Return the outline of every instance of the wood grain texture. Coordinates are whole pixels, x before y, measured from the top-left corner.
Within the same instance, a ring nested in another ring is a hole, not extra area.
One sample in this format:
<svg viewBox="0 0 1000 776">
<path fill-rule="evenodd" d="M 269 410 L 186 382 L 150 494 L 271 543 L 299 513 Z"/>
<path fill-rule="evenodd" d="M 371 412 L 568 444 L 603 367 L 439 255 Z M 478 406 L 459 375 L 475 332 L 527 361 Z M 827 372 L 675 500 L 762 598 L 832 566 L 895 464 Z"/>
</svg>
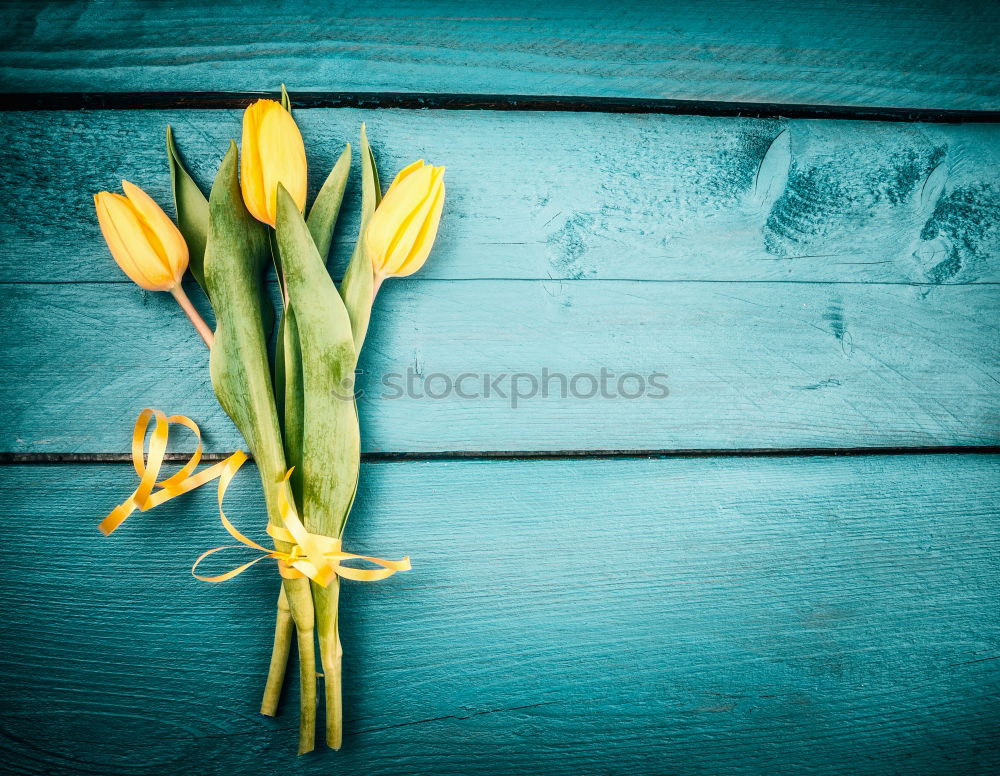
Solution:
<svg viewBox="0 0 1000 776">
<path fill-rule="evenodd" d="M 1000 239 L 1000 127 L 761 121 L 672 117 L 395 111 L 378 114 L 370 124 L 386 172 L 419 155 L 449 165 L 449 203 L 440 242 L 419 279 L 390 283 L 380 297 L 361 381 L 367 450 L 387 452 L 972 445 L 998 442 L 997 340 Z M 210 450 L 225 451 L 243 444 L 214 401 L 198 344 L 169 299 L 143 293 L 127 282 L 108 256 L 95 224 L 89 194 L 128 176 L 169 202 L 162 132 L 172 122 L 192 168 L 204 183 L 211 179 L 226 139 L 239 129 L 238 112 L 5 114 L 0 183 L 17 205 L 0 214 L 0 279 L 6 282 L 3 304 L 0 452 L 112 452 L 126 450 L 131 418 L 147 404 L 190 414 L 208 431 Z M 667 373 L 670 396 L 663 400 L 537 399 L 512 408 L 509 393 L 473 400 L 385 400 L 384 376 L 413 369 L 419 376 L 554 372 L 599 374 L 602 366 L 620 375 Z M 299 113 L 319 181 L 367 112 L 319 110 Z M 356 200 L 351 199 L 337 238 L 332 272 L 338 274 L 356 231 Z"/>
<path fill-rule="evenodd" d="M 985 1 L 916 0 L 903 6 L 878 0 L 812 4 L 781 0 L 764 4 L 730 0 L 682 4 L 647 0 L 619 5 L 578 0 L 548 5 L 522 0 L 498 6 L 481 0 L 357 2 L 246 3 L 166 4 L 155 2 L 22 2 L 5 3 L 0 76 L 7 91 L 49 92 L 236 91 L 273 90 L 282 80 L 297 90 L 567 95 L 954 109 L 999 109 L 1000 97 L 997 41 L 1000 31 L 993 7 Z"/>
<path fill-rule="evenodd" d="M 127 465 L 0 466 L 5 624 L 0 631 L 0 771 L 23 776 L 318 773 L 592 776 L 815 774 L 822 776 L 992 776 L 1000 770 L 1000 561 L 1000 455 L 367 463 L 346 541 L 352 551 L 414 559 L 415 570 L 377 585 L 347 585 L 344 608 L 348 737 L 344 751 L 294 759 L 294 696 L 274 721 L 255 714 L 268 653 L 276 575 L 259 566 L 230 585 L 206 586 L 187 575 L 192 559 L 225 541 L 209 487 L 130 521 L 107 541 L 93 527 L 135 484 Z M 1000 444 L 1000 127 L 552 112 L 310 110 L 296 112 L 309 149 L 313 191 L 366 119 L 386 178 L 418 155 L 449 168 L 449 205 L 439 246 L 420 279 L 389 284 L 379 297 L 360 382 L 365 450 L 391 453 L 893 447 Z M 363 92 L 661 99 L 939 110 L 1000 110 L 998 15 L 986 2 L 830 2 L 570 3 L 299 3 L 20 2 L 0 8 L 0 74 L 5 92 L 254 92 L 288 82 L 295 93 Z M 136 412 L 147 404 L 196 417 L 215 453 L 244 446 L 212 395 L 203 348 L 170 299 L 125 283 L 100 241 L 89 195 L 127 178 L 169 202 L 163 127 L 172 123 L 187 161 L 206 189 L 228 140 L 240 132 L 237 110 L 0 113 L 0 360 L 0 453 L 123 453 Z M 423 392 L 467 372 L 481 376 L 601 373 L 665 374 L 666 398 L 560 398 L 558 377 L 549 396 L 511 401 L 509 380 L 491 398 L 388 398 L 383 380 L 412 369 Z M 235 481 L 226 511 L 258 539 L 265 521 L 256 477 L 248 469 Z M 336 236 L 332 272 L 339 278 L 357 227 L 355 185 Z"/>
<path fill-rule="evenodd" d="M 385 179 L 419 156 L 448 167 L 448 199 L 441 236 L 420 278 L 589 279 L 941 283 L 1000 282 L 1000 125 L 919 125 L 832 121 L 789 121 L 645 115 L 492 112 L 311 110 L 297 113 L 309 152 L 313 193 L 319 188 L 347 141 L 356 144 L 360 123 L 366 120 Z M 101 111 L 0 114 L 0 185 L 16 206 L 0 212 L 0 282 L 125 281 L 100 239 L 90 194 L 130 179 L 167 206 L 171 199 L 164 144 L 165 125 L 171 124 L 188 165 L 207 192 L 229 139 L 240 135 L 239 111 Z M 357 228 L 359 173 L 355 170 L 334 244 L 333 273 L 339 278 L 352 247 Z"/>
<path fill-rule="evenodd" d="M 377 301 L 358 380 L 365 451 L 477 451 L 985 445 L 1000 443 L 1000 380 L 996 321 L 1000 319 L 1000 296 L 995 285 L 936 286 L 763 283 L 665 283 L 626 281 L 411 281 L 387 284 Z M 171 298 L 116 284 L 9 285 L 4 288 L 5 325 L 0 332 L 0 450 L 18 452 L 111 452 L 128 450 L 131 425 L 142 406 L 193 416 L 207 433 L 207 449 L 226 452 L 244 445 L 211 393 L 205 348 Z M 446 384 L 469 372 L 460 395 Z M 513 403 L 513 374 L 517 374 L 522 401 Z M 601 369 L 611 372 L 601 395 Z M 403 392 L 410 372 L 414 390 Z"/>
<path fill-rule="evenodd" d="M 265 774 L 288 765 L 298 773 L 443 774 L 845 774 L 993 774 L 1000 766 L 996 719 L 1000 711 L 1000 626 L 996 615 L 1000 565 L 1000 458 L 964 456 L 800 459 L 435 463 L 408 462 L 368 465 L 345 541 L 352 550 L 390 557 L 411 554 L 415 570 L 375 585 L 346 585 L 344 625 L 348 732 L 344 751 L 294 760 L 294 698 L 273 722 L 256 715 L 257 696 L 266 664 L 275 576 L 260 565 L 235 582 L 214 586 L 192 580 L 187 569 L 200 550 L 226 543 L 209 487 L 129 521 L 110 539 L 99 537 L 94 524 L 132 488 L 129 466 L 2 467 L 0 474 L 8 562 L 2 566 L 6 608 L 0 688 L 4 771 L 17 774 Z M 242 528 L 264 525 L 257 479 L 247 470 L 235 481 L 226 510 Z"/>
</svg>

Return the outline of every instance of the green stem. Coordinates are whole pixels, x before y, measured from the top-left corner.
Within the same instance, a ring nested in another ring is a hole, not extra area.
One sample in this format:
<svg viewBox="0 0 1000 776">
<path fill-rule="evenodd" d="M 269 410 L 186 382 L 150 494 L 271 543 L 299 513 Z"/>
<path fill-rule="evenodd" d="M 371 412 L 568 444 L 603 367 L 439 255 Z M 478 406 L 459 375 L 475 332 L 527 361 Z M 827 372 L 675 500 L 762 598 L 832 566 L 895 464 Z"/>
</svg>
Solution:
<svg viewBox="0 0 1000 776">
<path fill-rule="evenodd" d="M 314 750 L 317 700 L 316 676 L 315 613 L 309 579 L 302 577 L 283 580 L 283 586 L 292 619 L 295 626 L 299 658 L 300 682 L 300 708 L 299 755 Z M 265 496 L 271 522 L 277 524 L 279 519 L 277 507 L 278 479 L 266 478 L 265 483 Z M 275 541 L 276 549 L 286 552 L 291 549 L 288 543 Z"/>
<path fill-rule="evenodd" d="M 308 622 L 296 623 L 297 644 L 299 652 L 300 682 L 300 722 L 298 755 L 313 751 L 315 747 L 315 731 L 317 702 L 315 644 L 314 618 L 310 616 Z M 296 600 L 302 608 L 306 607 L 305 600 L 308 599 L 308 608 L 312 610 L 312 605 L 309 580 L 304 578 L 285 580 L 286 590 L 290 600 Z"/>
<path fill-rule="evenodd" d="M 217 325 L 210 360 L 210 376 L 219 402 L 238 427 L 251 450 L 261 478 L 270 523 L 280 525 L 282 521 L 279 506 L 280 487 L 286 471 L 281 435 L 275 408 L 263 323 L 269 316 L 263 312 L 269 308 L 261 293 L 261 276 L 268 250 L 267 229 L 253 219 L 243 204 L 238 178 L 238 149 L 232 140 L 213 186 L 209 202 L 209 227 L 204 264 L 206 287 L 216 313 Z M 298 633 L 302 685 L 300 739 L 300 751 L 309 751 L 314 747 L 316 702 L 314 612 L 309 581 L 305 577 L 283 581 L 290 613 Z M 287 542 L 275 541 L 276 549 L 286 553 L 292 549 Z"/>
<path fill-rule="evenodd" d="M 179 281 L 170 292 L 189 319 L 207 346 L 211 349 L 214 343 L 214 335 L 212 331 L 194 307 L 184 291 Z"/>
<path fill-rule="evenodd" d="M 317 623 L 319 631 L 320 652 L 324 675 L 325 706 L 326 714 L 326 743 L 331 749 L 340 750 L 343 737 L 342 668 L 342 648 L 339 636 L 339 619 L 338 614 L 339 592 L 339 577 L 325 589 L 313 587 L 317 610 Z"/>
<path fill-rule="evenodd" d="M 285 589 L 283 584 L 280 589 L 277 605 L 277 610 L 274 641 L 269 669 L 260 710 L 261 714 L 271 716 L 276 714 L 284 680 L 290 651 L 292 634 L 294 626 Z"/>
</svg>

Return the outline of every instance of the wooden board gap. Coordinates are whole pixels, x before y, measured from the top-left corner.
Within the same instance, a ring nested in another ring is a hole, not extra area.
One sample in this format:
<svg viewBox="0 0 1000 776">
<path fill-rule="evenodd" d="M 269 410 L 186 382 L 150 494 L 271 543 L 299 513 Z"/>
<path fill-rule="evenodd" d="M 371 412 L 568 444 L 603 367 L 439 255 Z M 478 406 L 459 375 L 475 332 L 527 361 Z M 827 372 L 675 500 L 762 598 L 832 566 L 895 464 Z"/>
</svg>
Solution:
<svg viewBox="0 0 1000 776">
<path fill-rule="evenodd" d="M 832 119 L 838 120 L 942 123 L 998 123 L 1000 111 L 799 104 L 607 97 L 468 94 L 355 92 L 307 92 L 294 94 L 295 109 L 328 108 L 435 110 L 589 112 L 635 114 L 662 114 L 723 117 Z M 279 99 L 279 92 L 35 92 L 0 94 L 0 111 L 86 110 L 232 109 L 245 107 L 255 100 L 263 98 Z"/>
</svg>

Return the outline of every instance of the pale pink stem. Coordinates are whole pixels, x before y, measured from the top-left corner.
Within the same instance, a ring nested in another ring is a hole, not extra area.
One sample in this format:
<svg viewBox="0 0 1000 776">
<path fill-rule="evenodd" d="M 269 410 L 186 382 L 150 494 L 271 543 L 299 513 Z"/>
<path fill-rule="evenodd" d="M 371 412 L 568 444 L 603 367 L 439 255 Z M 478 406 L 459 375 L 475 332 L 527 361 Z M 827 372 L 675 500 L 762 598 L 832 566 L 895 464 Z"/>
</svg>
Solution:
<svg viewBox="0 0 1000 776">
<path fill-rule="evenodd" d="M 211 349 L 214 342 L 214 336 L 212 331 L 194 307 L 190 300 L 183 290 L 179 282 L 170 292 L 188 317 L 207 346 Z"/>
</svg>

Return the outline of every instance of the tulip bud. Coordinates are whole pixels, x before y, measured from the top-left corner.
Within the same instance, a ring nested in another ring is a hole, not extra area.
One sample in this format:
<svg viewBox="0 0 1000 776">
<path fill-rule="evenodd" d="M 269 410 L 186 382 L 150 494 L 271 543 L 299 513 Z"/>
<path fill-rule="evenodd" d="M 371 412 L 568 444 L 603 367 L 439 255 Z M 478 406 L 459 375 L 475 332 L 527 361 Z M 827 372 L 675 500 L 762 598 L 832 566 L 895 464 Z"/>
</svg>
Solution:
<svg viewBox="0 0 1000 776">
<path fill-rule="evenodd" d="M 240 168 L 240 183 L 245 205 L 254 218 L 273 227 L 276 221 L 276 204 L 277 184 L 282 183 L 300 210 L 304 212 L 307 190 L 307 165 L 303 141 L 297 125 L 289 112 L 278 102 L 271 100 L 259 100 L 247 108 L 244 114 Z"/>
<path fill-rule="evenodd" d="M 443 206 L 445 191 L 443 176 L 445 168 L 426 165 L 420 160 L 401 170 L 372 216 L 366 234 L 366 249 L 372 264 L 377 286 L 384 278 L 408 276 L 419 270 L 424 263 L 434 243 Z"/>
<path fill-rule="evenodd" d="M 177 287 L 188 265 L 189 257 L 188 248 L 179 230 L 158 205 L 143 191 L 127 181 L 121 181 L 126 196 L 101 191 L 94 198 L 99 223 L 104 237 L 116 262 L 134 283 L 149 291 L 169 291 Z"/>
</svg>

